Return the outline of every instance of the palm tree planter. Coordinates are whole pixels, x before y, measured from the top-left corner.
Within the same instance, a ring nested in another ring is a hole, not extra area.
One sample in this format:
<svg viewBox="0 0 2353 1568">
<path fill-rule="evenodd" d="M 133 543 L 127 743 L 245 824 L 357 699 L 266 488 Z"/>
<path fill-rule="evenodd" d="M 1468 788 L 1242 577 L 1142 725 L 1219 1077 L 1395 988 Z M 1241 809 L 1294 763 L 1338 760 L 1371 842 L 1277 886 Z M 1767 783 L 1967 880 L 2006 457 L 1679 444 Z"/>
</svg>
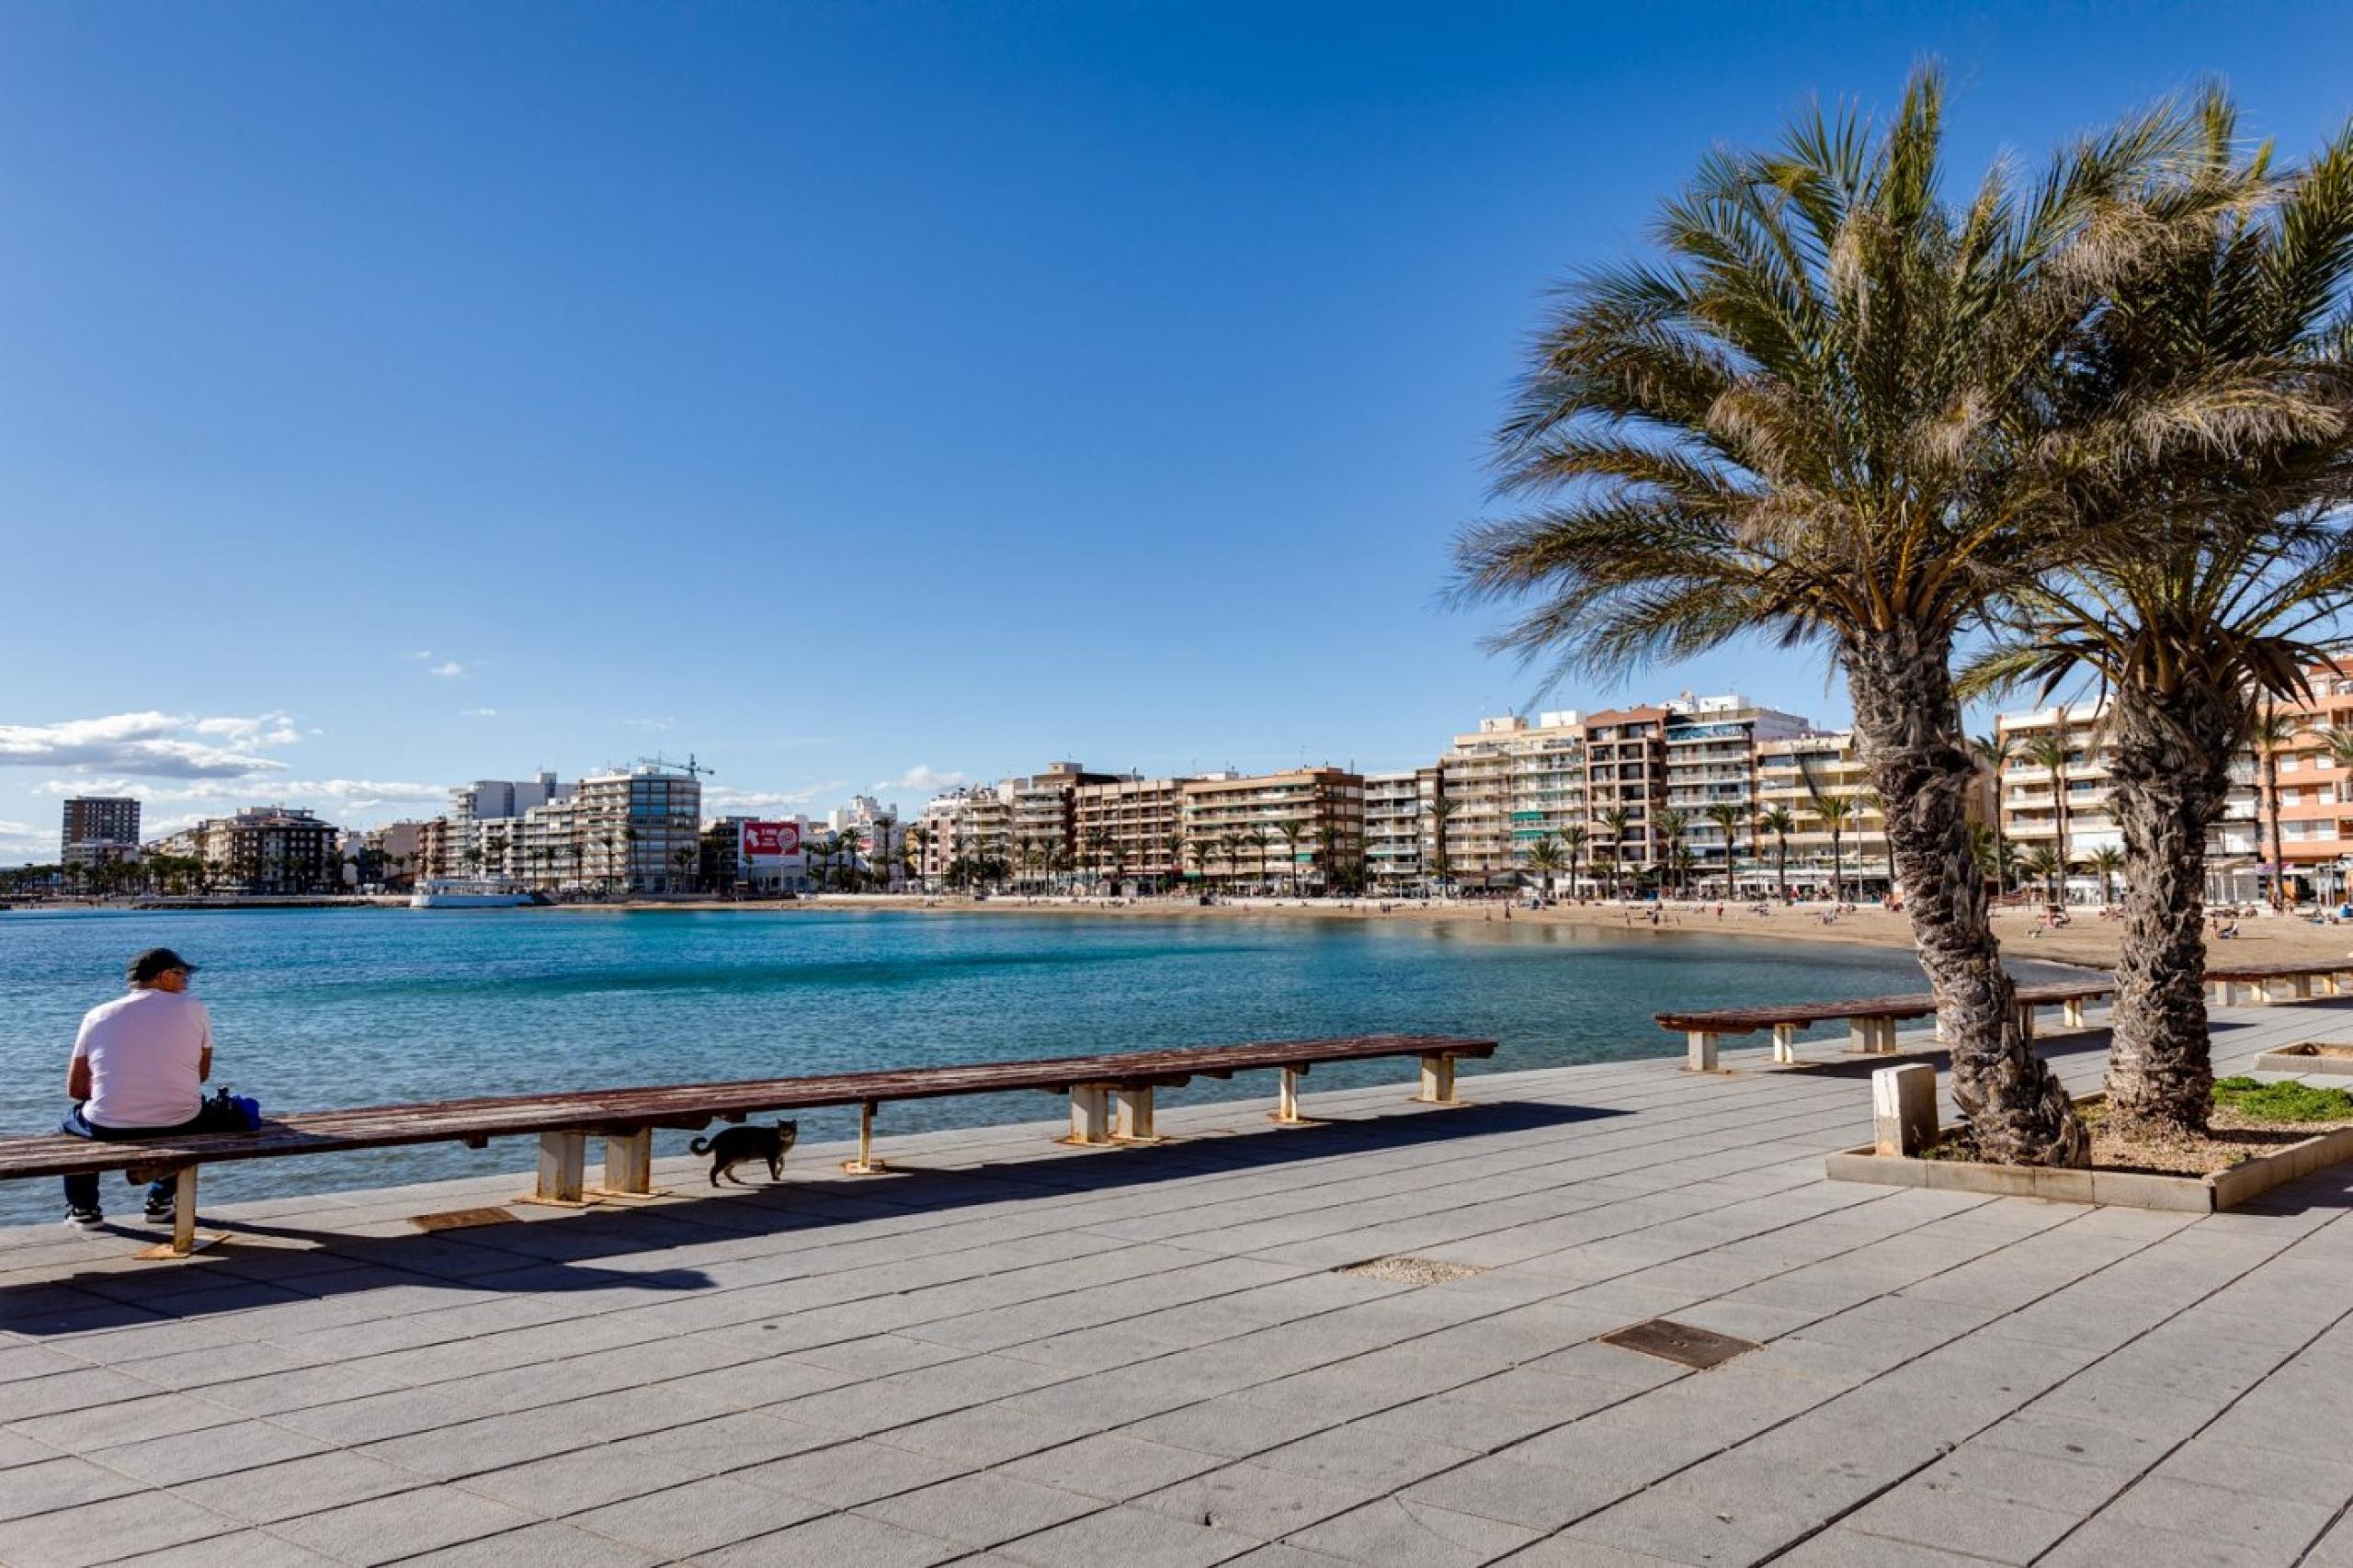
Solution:
<svg viewBox="0 0 2353 1568">
<path fill-rule="evenodd" d="M 1912 1153 L 1895 1152 L 1874 1142 L 1828 1155 L 1824 1173 L 1830 1179 L 2169 1211 L 2213 1212 L 2244 1205 L 2271 1188 L 2353 1158 L 2353 1125 L 2339 1125 L 2203 1175 L 2173 1175 L 2094 1165 L 2075 1168 L 1988 1163 L 1944 1153 L 1941 1145 L 1962 1130 L 1938 1128 Z M 2107 1096 L 2095 1094 L 2074 1101 L 2076 1112 L 2097 1118 L 2107 1109 Z M 1893 1068 L 1874 1074 L 1875 1104 L 1879 1099 L 1877 1080 Z"/>
</svg>

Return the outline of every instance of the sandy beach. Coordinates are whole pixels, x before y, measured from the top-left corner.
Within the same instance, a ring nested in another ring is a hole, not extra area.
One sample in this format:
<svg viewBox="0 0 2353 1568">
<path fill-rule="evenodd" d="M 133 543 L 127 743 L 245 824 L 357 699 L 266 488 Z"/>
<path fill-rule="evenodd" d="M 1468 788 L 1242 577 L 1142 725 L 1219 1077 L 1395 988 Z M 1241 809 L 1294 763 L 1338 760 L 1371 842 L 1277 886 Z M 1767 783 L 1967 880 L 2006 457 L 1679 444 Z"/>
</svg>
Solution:
<svg viewBox="0 0 2353 1568">
<path fill-rule="evenodd" d="M 586 909 L 918 909 L 946 915 L 1025 915 L 1112 919 L 1138 917 L 1243 921 L 1365 920 L 1468 924 L 1500 923 L 1507 918 L 1501 904 L 1482 902 L 1246 900 L 1203 905 L 1189 898 L 1126 900 L 1006 895 L 978 901 L 962 897 L 884 894 L 824 894 L 780 903 L 683 900 L 565 906 Z M 1913 941 L 1908 916 L 1869 905 L 1824 923 L 1824 906 L 1802 904 L 1760 915 L 1740 905 L 1679 902 L 1662 905 L 1660 923 L 1652 926 L 1648 904 L 1567 903 L 1535 911 L 1513 907 L 1510 922 L 1657 932 L 1664 937 L 1692 932 L 1815 943 L 1829 942 L 1911 949 Z M 2241 963 L 2306 961 L 2353 955 L 2353 926 L 2315 926 L 2306 918 L 2266 913 L 2240 919 L 2238 937 L 2210 942 L 2210 961 Z M 2006 951 L 2021 959 L 2109 968 L 2116 960 L 2124 926 L 2121 919 L 2101 919 L 2096 908 L 2082 907 L 2065 928 L 2035 936 L 2036 915 L 2026 909 L 1996 911 L 1995 930 Z"/>
</svg>

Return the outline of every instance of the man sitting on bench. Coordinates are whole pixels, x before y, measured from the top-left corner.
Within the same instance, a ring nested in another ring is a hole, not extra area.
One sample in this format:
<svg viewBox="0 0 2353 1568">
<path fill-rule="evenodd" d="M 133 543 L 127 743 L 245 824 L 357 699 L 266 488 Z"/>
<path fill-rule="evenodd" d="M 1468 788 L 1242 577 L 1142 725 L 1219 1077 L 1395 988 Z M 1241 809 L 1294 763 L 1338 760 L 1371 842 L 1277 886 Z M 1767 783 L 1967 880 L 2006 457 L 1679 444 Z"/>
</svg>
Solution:
<svg viewBox="0 0 2353 1568">
<path fill-rule="evenodd" d="M 67 1134 L 108 1142 L 212 1128 L 200 1086 L 210 1074 L 212 1047 L 208 1010 L 186 990 L 195 968 L 171 949 L 158 947 L 138 954 L 128 964 L 130 994 L 90 1009 L 80 1026 L 69 1069 L 68 1094 L 75 1102 L 60 1127 Z M 86 1229 L 103 1222 L 97 1173 L 64 1176 L 68 1223 Z M 173 1211 L 177 1176 L 169 1175 L 149 1187 L 144 1212 L 149 1221 L 169 1220 Z"/>
</svg>

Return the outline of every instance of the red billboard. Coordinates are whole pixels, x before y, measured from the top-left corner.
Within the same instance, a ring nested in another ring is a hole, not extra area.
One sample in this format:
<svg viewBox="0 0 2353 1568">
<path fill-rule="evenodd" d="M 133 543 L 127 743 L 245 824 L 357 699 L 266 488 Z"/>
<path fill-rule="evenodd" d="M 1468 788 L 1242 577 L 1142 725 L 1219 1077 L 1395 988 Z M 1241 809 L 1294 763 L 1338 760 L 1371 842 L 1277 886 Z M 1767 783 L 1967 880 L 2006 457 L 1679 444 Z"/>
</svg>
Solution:
<svg viewBox="0 0 2353 1568">
<path fill-rule="evenodd" d="M 798 854 L 800 850 L 800 826 L 792 822 L 753 822 L 742 824 L 741 856 L 745 861 L 781 858 Z"/>
</svg>

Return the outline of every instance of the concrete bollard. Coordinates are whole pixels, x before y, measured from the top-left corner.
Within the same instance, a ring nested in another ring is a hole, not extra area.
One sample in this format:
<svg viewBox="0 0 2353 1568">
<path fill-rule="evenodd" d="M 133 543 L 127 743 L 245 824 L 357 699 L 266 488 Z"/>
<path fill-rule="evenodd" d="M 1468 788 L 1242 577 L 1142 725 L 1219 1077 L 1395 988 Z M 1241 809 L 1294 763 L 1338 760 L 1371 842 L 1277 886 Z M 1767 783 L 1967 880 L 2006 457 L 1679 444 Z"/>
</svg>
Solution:
<svg viewBox="0 0 2353 1568">
<path fill-rule="evenodd" d="M 1871 1074 L 1875 1147 L 1879 1155 L 1915 1156 L 1938 1135 L 1935 1068 L 1927 1063 L 1914 1063 L 1878 1070 Z"/>
</svg>

